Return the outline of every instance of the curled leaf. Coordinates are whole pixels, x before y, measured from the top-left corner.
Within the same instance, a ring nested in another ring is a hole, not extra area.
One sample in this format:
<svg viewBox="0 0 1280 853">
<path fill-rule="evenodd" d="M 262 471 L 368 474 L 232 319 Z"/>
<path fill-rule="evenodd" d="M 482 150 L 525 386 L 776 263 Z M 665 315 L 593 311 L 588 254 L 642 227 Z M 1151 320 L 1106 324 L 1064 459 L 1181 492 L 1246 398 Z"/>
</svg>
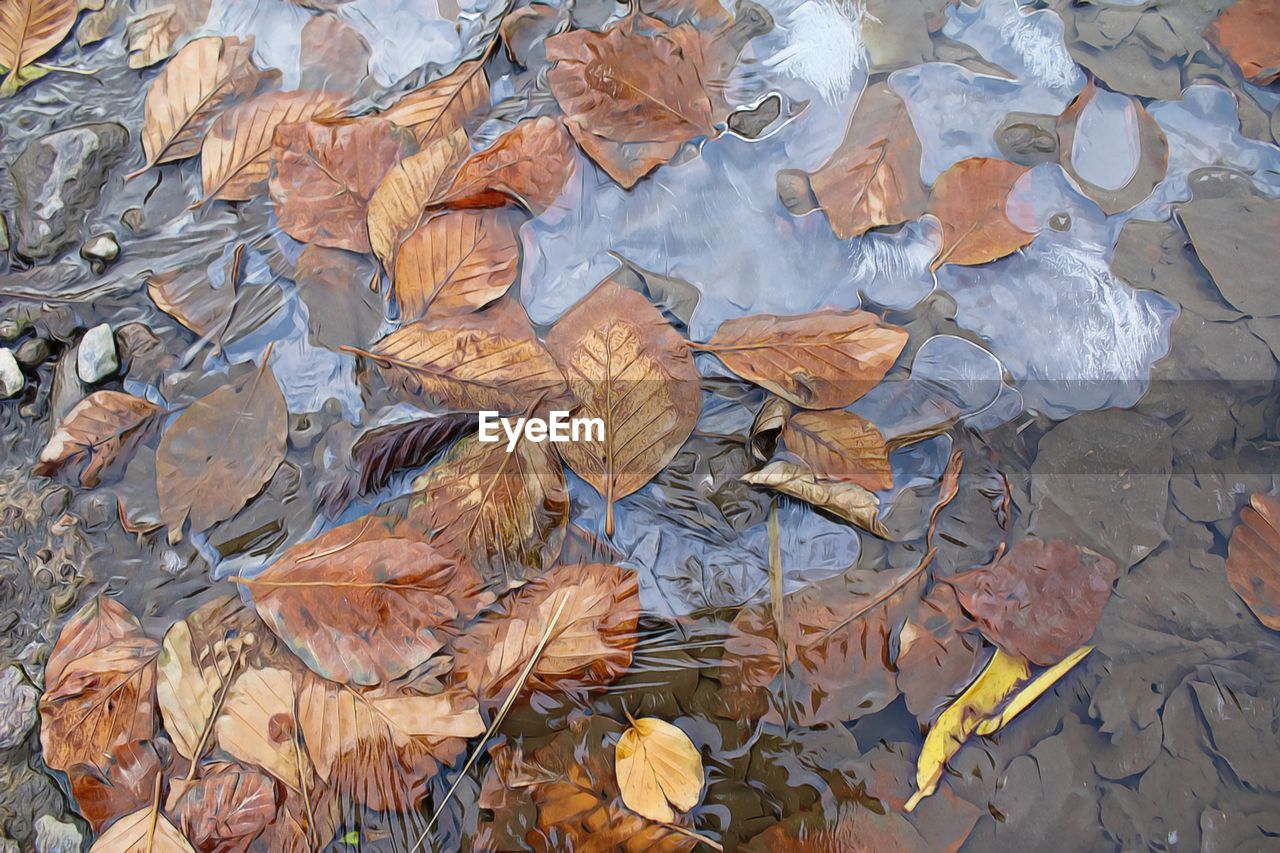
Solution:
<svg viewBox="0 0 1280 853">
<path fill-rule="evenodd" d="M 561 194 L 574 169 L 572 142 L 562 123 L 554 118 L 542 116 L 524 120 L 498 138 L 490 147 L 473 155 L 462 165 L 448 190 L 431 203 L 454 208 L 481 207 L 498 207 L 514 201 L 535 215 L 542 214 Z"/>
<path fill-rule="evenodd" d="M 889 534 L 878 517 L 880 501 L 873 493 L 854 483 L 826 481 L 819 478 L 807 466 L 783 460 L 770 463 L 760 470 L 744 474 L 741 479 L 753 485 L 765 486 L 811 504 L 882 538 L 888 538 Z"/>
<path fill-rule="evenodd" d="M 704 782 L 704 772 L 700 753 L 684 732 L 676 726 L 655 718 L 631 719 L 632 726 L 623 733 L 616 746 L 615 765 L 622 800 L 630 809 L 645 817 L 667 824 L 675 819 L 673 808 L 682 812 L 691 810 L 700 800 Z"/>
<path fill-rule="evenodd" d="M 88 489 L 96 486 L 104 472 L 114 466 L 126 466 L 137 448 L 158 424 L 158 416 L 164 411 L 161 407 L 144 399 L 121 392 L 105 390 L 95 392 L 76 404 L 60 423 L 41 452 L 34 471 L 43 476 L 52 476 L 67 464 L 86 462 L 80 474 L 80 483 Z"/>
<path fill-rule="evenodd" d="M 417 153 L 400 161 L 387 173 L 369 200 L 367 211 L 367 228 L 372 249 L 387 271 L 394 270 L 396 254 L 401 244 L 420 224 L 429 201 L 444 191 L 469 149 L 465 133 L 457 131 L 430 141 Z"/>
</svg>

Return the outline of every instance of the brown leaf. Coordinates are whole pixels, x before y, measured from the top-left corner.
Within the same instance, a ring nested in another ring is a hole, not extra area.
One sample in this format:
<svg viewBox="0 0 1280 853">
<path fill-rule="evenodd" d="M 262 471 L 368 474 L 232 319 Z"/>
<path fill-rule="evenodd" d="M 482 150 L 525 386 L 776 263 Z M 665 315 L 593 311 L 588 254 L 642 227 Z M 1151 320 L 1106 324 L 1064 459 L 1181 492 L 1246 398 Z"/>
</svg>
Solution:
<svg viewBox="0 0 1280 853">
<path fill-rule="evenodd" d="M 920 217 L 925 211 L 927 194 L 920 177 L 921 146 L 903 102 L 884 82 L 870 88 L 862 95 L 842 144 L 819 170 L 810 174 L 788 170 L 778 175 L 781 188 L 790 177 L 807 184 L 838 237 L 846 239 L 863 235 L 872 228 L 903 223 Z M 792 213 L 803 214 L 807 209 L 793 209 Z"/>
<path fill-rule="evenodd" d="M 561 551 L 570 506 L 562 465 L 549 444 L 521 440 L 509 453 L 504 442 L 482 443 L 474 434 L 456 443 L 447 456 L 414 481 L 414 498 L 408 519 L 418 528 L 432 531 L 432 543 L 453 553 L 476 568 L 488 583 L 504 588 L 517 585 L 528 577 L 539 575 L 553 564 Z"/>
<path fill-rule="evenodd" d="M 773 454 L 784 429 L 793 411 L 791 404 L 781 398 L 770 395 L 761 406 L 754 418 L 747 437 L 747 447 L 752 458 L 758 462 L 767 462 Z"/>
<path fill-rule="evenodd" d="M 368 686 L 394 679 L 422 664 L 446 643 L 451 622 L 468 618 L 491 599 L 474 569 L 415 536 L 412 528 L 391 520 L 368 515 L 295 546 L 253 578 L 238 579 L 252 593 L 259 615 L 306 665 L 330 680 Z M 333 607 L 334 600 L 343 601 L 342 607 Z"/>
<path fill-rule="evenodd" d="M 489 706 L 504 702 L 545 633 L 552 617 L 564 602 L 562 613 L 521 691 L 522 697 L 539 690 L 559 694 L 593 689 L 611 683 L 624 673 L 631 663 L 640 608 L 638 581 L 634 572 L 610 564 L 561 565 L 512 592 L 452 644 L 456 671 L 467 688 Z"/>
<path fill-rule="evenodd" d="M 64 628 L 51 653 L 46 673 L 45 692 L 40 701 L 41 741 L 45 763 L 52 768 L 66 771 L 78 764 L 88 764 L 105 771 L 113 749 L 135 740 L 150 740 L 156 729 L 154 701 L 155 661 L 159 646 L 143 634 L 140 626 L 128 611 L 109 599 L 98 597 L 85 606 Z"/>
<path fill-rule="evenodd" d="M 465 739 L 481 734 L 485 728 L 474 696 L 458 690 L 431 695 L 399 694 L 384 692 L 362 693 L 343 685 L 333 684 L 310 674 L 306 677 L 299 700 L 299 718 L 308 752 L 314 757 L 317 773 L 342 799 L 356 802 L 376 811 L 406 811 L 415 807 L 426 793 L 426 784 L 442 765 L 452 764 L 465 750 Z"/>
<path fill-rule="evenodd" d="M 299 53 L 300 69 L 300 83 L 302 88 L 317 88 L 337 92 L 352 92 L 359 89 L 368 76 L 371 49 L 365 38 L 335 13 L 320 13 L 310 17 L 302 29 Z"/>
<path fill-rule="evenodd" d="M 224 266 L 226 273 L 221 287 L 214 287 L 208 275 L 207 265 L 186 263 L 152 275 L 147 280 L 148 294 L 156 305 L 198 336 L 217 341 L 220 346 L 231 343 L 264 325 L 283 305 L 283 294 L 274 283 L 247 285 L 241 282 L 239 273 L 246 244 L 241 243 L 231 254 Z M 222 253 L 218 251 L 206 257 L 210 263 L 220 259 Z"/>
<path fill-rule="evenodd" d="M 895 813 L 881 814 L 853 803 L 843 804 L 829 822 L 811 819 L 809 815 L 800 815 L 773 826 L 749 841 L 742 849 L 748 853 L 835 853 L 839 851 L 873 851 L 877 853 L 928 853 L 935 850 L 905 818 Z"/>
<path fill-rule="evenodd" d="M 1030 537 L 1021 541 L 993 564 L 954 576 L 949 582 L 955 588 L 962 605 L 989 640 L 1012 655 L 1023 657 L 1038 665 L 1047 666 L 1057 663 L 1091 638 L 1118 572 L 1115 562 L 1094 552 L 1056 540 L 1045 542 Z"/>
<path fill-rule="evenodd" d="M 194 532 L 201 532 L 235 514 L 264 487 L 284 459 L 288 429 L 287 410 L 284 398 L 264 355 L 260 368 L 240 381 L 229 383 L 194 402 L 163 434 L 157 450 L 157 491 L 171 544 L 180 540 L 184 523 L 189 519 Z"/>
<path fill-rule="evenodd" d="M 225 111 L 213 122 L 201 145 L 201 172 L 204 199 L 246 200 L 254 197 L 267 188 L 270 169 L 270 155 L 275 130 L 282 125 L 338 116 L 344 104 L 336 96 L 325 92 L 294 91 L 263 94 Z"/>
<path fill-rule="evenodd" d="M 604 425 L 603 441 L 564 442 L 556 445 L 568 465 L 604 497 L 606 505 L 606 535 L 612 535 L 614 502 L 640 489 L 669 463 L 696 425 L 701 409 L 701 381 L 686 341 L 667 323 L 658 310 L 641 295 L 607 279 L 562 316 L 546 337 L 547 347 L 568 378 L 571 390 L 579 405 L 575 416 L 600 419 Z"/>
<path fill-rule="evenodd" d="M 830 481 L 818 478 L 807 466 L 784 460 L 769 462 L 763 469 L 742 475 L 742 480 L 753 485 L 768 487 L 805 502 L 834 515 L 882 538 L 889 538 L 889 533 L 878 518 L 880 501 L 873 493 L 854 483 Z"/>
<path fill-rule="evenodd" d="M 177 43 L 204 24 L 210 11 L 211 0 L 177 0 L 153 8 L 130 19 L 126 28 L 125 41 L 128 53 L 127 66 L 134 69 L 147 68 L 164 60 L 172 54 Z"/>
<path fill-rule="evenodd" d="M 75 22 L 79 9 L 76 0 L 4 0 L 0 5 L 0 66 L 8 71 L 0 87 L 0 96 L 14 93 L 21 85 L 19 73 L 58 45 L 70 31 Z"/>
<path fill-rule="evenodd" d="M 939 176 L 933 185 L 927 211 L 939 219 L 943 230 L 943 246 L 931 266 L 935 270 L 944 264 L 977 265 L 1001 258 L 1029 244 L 1035 235 L 1017 227 L 1006 216 L 1007 197 L 1017 181 L 1028 169 L 1023 166 L 994 158 L 972 157 L 954 164 Z"/>
<path fill-rule="evenodd" d="M 482 207 L 499 207 L 512 202 L 519 204 L 536 216 L 545 211 L 562 193 L 573 171 L 575 161 L 572 141 L 563 124 L 555 118 L 543 116 L 524 120 L 498 138 L 490 147 L 473 155 L 462 165 L 448 191 L 431 203 L 454 208 Z"/>
<path fill-rule="evenodd" d="M 147 94 L 145 106 L 145 120 L 140 134 L 146 161 L 142 171 L 155 165 L 194 156 L 200 153 L 204 135 L 219 114 L 237 100 L 254 92 L 261 84 L 279 82 L 279 72 L 263 73 L 252 62 L 252 41 L 243 42 L 238 39 L 210 36 L 189 41 L 153 80 Z"/>
<path fill-rule="evenodd" d="M 432 317 L 445 317 L 477 310 L 501 297 L 515 281 L 519 260 L 519 247 L 511 218 L 505 210 L 469 210 L 439 212 L 425 221 L 402 242 L 395 261 L 393 285 L 395 295 L 405 319 L 416 319 L 430 313 Z"/>
<path fill-rule="evenodd" d="M 103 770 L 91 764 L 76 765 L 68 770 L 68 779 L 78 812 L 98 833 L 116 818 L 148 805 L 153 801 L 156 777 L 161 771 L 161 759 L 151 741 L 138 740 L 116 747 L 106 758 Z"/>
<path fill-rule="evenodd" d="M 690 56 L 686 48 L 697 43 L 697 31 L 690 25 L 669 28 L 658 20 L 634 13 L 602 34 L 577 29 L 546 40 L 547 59 L 556 63 L 547 74 L 551 90 L 565 114 L 565 122 L 580 147 L 620 184 L 631 188 L 646 172 L 671 159 L 682 144 L 700 136 L 714 136 L 714 107 L 701 76 L 700 55 Z"/>
<path fill-rule="evenodd" d="M 1128 97 L 1133 123 L 1138 134 L 1137 142 L 1139 159 L 1133 174 L 1123 187 L 1109 189 L 1092 183 L 1079 174 L 1074 165 L 1073 154 L 1080 119 L 1097 95 L 1098 89 L 1092 79 L 1059 117 L 1057 130 L 1063 168 L 1088 196 L 1109 216 L 1129 209 L 1143 201 L 1166 176 L 1169 150 L 1167 139 L 1160 126 L 1145 109 L 1138 98 Z"/>
<path fill-rule="evenodd" d="M 1250 506 L 1242 509 L 1240 525 L 1232 532 L 1229 544 L 1226 571 L 1231 587 L 1245 602 L 1262 624 L 1273 630 L 1280 630 L 1280 500 L 1262 493 L 1252 495 Z"/>
<path fill-rule="evenodd" d="M 907 343 L 907 330 L 884 323 L 871 312 L 826 309 L 808 314 L 791 316 L 758 315 L 730 320 L 722 324 L 710 342 L 692 346 L 715 354 L 733 373 L 764 388 L 798 406 L 814 409 L 844 408 L 881 382 Z"/>
<path fill-rule="evenodd" d="M 942 710 L 972 682 L 990 657 L 990 650 L 974 632 L 975 626 L 961 611 L 955 592 L 945 584 L 937 584 L 908 618 L 899 632 L 897 654 L 895 662 L 897 688 L 902 692 L 908 710 L 922 723 L 931 723 Z"/>
<path fill-rule="evenodd" d="M 399 161 L 417 151 L 413 137 L 384 119 L 368 117 L 354 120 L 317 120 L 281 125 L 275 130 L 272 153 L 273 167 L 269 183 L 271 198 L 282 230 L 299 241 L 356 252 L 372 251 L 365 218 L 369 200 L 388 171 Z"/>
<path fill-rule="evenodd" d="M 381 339 L 370 351 L 346 348 L 370 359 L 408 402 L 438 404 L 459 411 L 495 410 L 506 413 L 523 411 L 531 402 L 545 396 L 551 399 L 564 393 L 566 384 L 558 366 L 530 330 L 522 329 L 486 314 L 414 322 Z"/>
<path fill-rule="evenodd" d="M 372 249 L 387 271 L 395 268 L 395 258 L 401 244 L 421 223 L 429 201 L 444 191 L 461 163 L 470 150 L 465 133 L 459 129 L 452 133 L 429 141 L 417 154 L 402 160 L 388 172 L 369 200 L 367 216 L 367 228 Z"/>
<path fill-rule="evenodd" d="M 787 449 L 802 459 L 819 478 L 853 483 L 871 491 L 889 490 L 893 483 L 888 450 L 883 436 L 875 425 L 858 415 L 841 409 L 827 411 L 805 411 L 792 414 L 783 430 L 782 437 Z"/>
<path fill-rule="evenodd" d="M 1280 77 L 1280 4 L 1273 0 L 1237 0 L 1205 29 L 1205 36 L 1238 66 L 1245 77 L 1259 86 L 1268 86 Z"/>
<path fill-rule="evenodd" d="M 200 850 L 215 850 L 221 853 L 245 853 L 250 845 L 275 818 L 277 805 L 276 786 L 271 777 L 257 771 L 227 764 L 223 769 L 203 776 L 186 788 L 168 810 L 185 836 Z"/>
<path fill-rule="evenodd" d="M 488 109 L 490 100 L 489 84 L 484 71 L 484 60 L 480 59 L 462 63 L 454 72 L 404 96 L 380 115 L 397 125 L 409 128 L 424 146 L 431 141 L 448 137 L 458 131 L 465 131 L 465 125 Z"/>
<path fill-rule="evenodd" d="M 139 444 L 145 440 L 158 424 L 162 408 L 144 399 L 121 392 L 105 390 L 95 392 L 75 405 L 54 431 L 33 469 L 36 474 L 51 477 L 69 463 L 87 462 L 80 474 L 80 484 L 88 489 L 97 486 L 103 473 L 114 466 L 122 467 L 128 464 Z"/>
<path fill-rule="evenodd" d="M 196 853 L 185 838 L 163 814 L 159 814 L 154 806 L 149 805 L 115 821 L 93 844 L 90 853 Z"/>
</svg>

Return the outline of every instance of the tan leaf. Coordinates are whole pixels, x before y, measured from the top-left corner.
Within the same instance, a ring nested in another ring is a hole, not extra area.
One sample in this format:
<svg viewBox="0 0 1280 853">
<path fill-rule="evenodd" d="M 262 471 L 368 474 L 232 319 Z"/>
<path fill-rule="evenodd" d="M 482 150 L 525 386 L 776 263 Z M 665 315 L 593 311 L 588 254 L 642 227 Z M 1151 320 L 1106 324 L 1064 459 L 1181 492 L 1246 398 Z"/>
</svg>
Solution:
<svg viewBox="0 0 1280 853">
<path fill-rule="evenodd" d="M 496 322 L 487 314 L 414 322 L 381 339 L 371 351 L 345 348 L 370 359 L 409 402 L 438 403 L 458 411 L 495 410 L 508 413 L 523 411 L 530 403 L 544 396 L 551 398 L 565 393 L 565 380 L 555 362 L 534 335 Z"/>
<path fill-rule="evenodd" d="M 477 310 L 502 296 L 516 279 L 519 259 L 519 247 L 512 221 L 506 210 L 460 210 L 440 212 L 426 220 L 402 242 L 395 262 L 393 288 L 403 316 L 411 321 L 429 313 L 435 319 Z"/>
<path fill-rule="evenodd" d="M 1237 0 L 1205 29 L 1205 36 L 1237 65 L 1245 77 L 1258 86 L 1268 86 L 1280 77 L 1280 26 L 1276 25 L 1280 17 L 1280 5 L 1274 0 Z"/>
<path fill-rule="evenodd" d="M 333 684 L 310 674 L 306 677 L 299 700 L 299 719 L 307 749 L 314 758 L 317 774 L 342 797 L 377 811 L 404 811 L 415 807 L 426 792 L 426 782 L 436 774 L 440 764 L 450 765 L 464 751 L 466 739 L 481 734 L 485 728 L 475 698 L 460 689 L 432 695 L 358 692 L 344 685 Z"/>
<path fill-rule="evenodd" d="M 420 152 L 399 162 L 386 175 L 369 200 L 367 215 L 367 228 L 372 249 L 387 271 L 394 270 L 396 253 L 403 240 L 416 230 L 421 222 L 429 201 L 445 189 L 465 156 L 470 152 L 465 133 L 459 130 L 429 141 Z"/>
<path fill-rule="evenodd" d="M 295 711 L 299 686 L 297 674 L 289 670 L 279 668 L 249 669 L 235 679 L 228 690 L 213 728 L 217 745 L 224 751 L 243 763 L 259 767 L 293 790 L 298 790 L 311 773 L 311 765 L 305 750 L 300 748 L 300 734 L 297 729 Z"/>
<path fill-rule="evenodd" d="M 701 410 L 700 379 L 687 343 L 643 296 L 607 279 L 561 317 L 545 338 L 548 348 L 567 376 L 573 396 L 579 403 L 576 416 L 602 419 L 605 440 L 562 443 L 556 445 L 570 467 L 604 497 L 606 504 L 606 535 L 612 535 L 614 502 L 640 489 L 669 463 L 693 430 Z"/>
<path fill-rule="evenodd" d="M 425 144 L 430 141 L 447 137 L 458 131 L 465 131 L 465 124 L 471 119 L 483 113 L 489 106 L 490 96 L 489 85 L 484 72 L 484 62 L 483 58 L 462 64 L 452 73 L 404 96 L 380 115 L 397 125 L 410 128 L 419 141 Z"/>
<path fill-rule="evenodd" d="M 335 117 L 342 111 L 343 103 L 334 95 L 324 92 L 295 91 L 284 93 L 276 92 L 259 95 L 222 113 L 213 123 L 205 137 L 201 149 L 201 173 L 204 199 L 248 200 L 266 189 L 269 176 L 271 147 L 275 130 L 282 125 L 314 119 Z"/>
<path fill-rule="evenodd" d="M 844 408 L 881 382 L 905 346 L 908 336 L 905 329 L 885 323 L 869 312 L 826 309 L 808 314 L 791 316 L 757 315 L 725 321 L 708 344 L 692 344 L 696 348 L 714 353 L 733 373 L 764 388 L 798 406 L 814 409 Z"/>
<path fill-rule="evenodd" d="M 154 806 L 149 806 L 119 819 L 97 838 L 90 849 L 90 853 L 195 853 L 194 849 L 186 839 L 163 814 L 159 814 Z"/>
<path fill-rule="evenodd" d="M 164 5 L 129 19 L 126 29 L 125 40 L 128 54 L 127 65 L 133 69 L 147 68 L 164 60 L 172 54 L 175 41 L 175 29 L 176 6 Z"/>
<path fill-rule="evenodd" d="M 704 773 L 700 753 L 684 732 L 676 726 L 655 718 L 631 719 L 632 726 L 623 733 L 616 747 L 615 767 L 622 800 L 632 810 L 645 817 L 664 823 L 670 823 L 676 818 L 673 809 L 687 812 L 698 804 L 704 784 Z"/>
<path fill-rule="evenodd" d="M 1027 167 L 994 158 L 973 157 L 954 164 L 939 176 L 933 185 L 927 211 L 939 219 L 943 230 L 943 246 L 931 265 L 935 270 L 944 264 L 978 265 L 1006 256 L 1030 243 L 1035 235 L 1014 225 L 1006 215 L 1007 197 L 1020 177 L 1028 171 Z"/>
<path fill-rule="evenodd" d="M 927 194 L 920 177 L 921 146 L 903 102 L 885 83 L 879 83 L 864 92 L 850 121 L 846 137 L 831 158 L 816 172 L 809 174 L 789 170 L 779 174 L 779 186 L 783 187 L 789 176 L 807 184 L 838 237 L 845 239 L 863 235 L 872 228 L 903 223 L 920 217 L 925 211 Z M 803 214 L 808 209 L 792 210 Z"/>
<path fill-rule="evenodd" d="M 540 690 L 559 694 L 602 686 L 616 680 L 630 666 L 640 608 L 638 582 L 634 571 L 603 564 L 561 565 L 506 596 L 484 619 L 470 628 L 454 642 L 455 671 L 465 680 L 465 686 L 487 704 L 496 705 L 504 701 L 517 682 L 518 677 L 542 639 L 551 618 L 563 604 L 560 617 L 522 689 L 522 696 Z"/>
<path fill-rule="evenodd" d="M 121 392 L 105 390 L 95 392 L 76 404 L 62 420 L 43 449 L 33 471 L 43 476 L 52 476 L 69 463 L 87 462 L 80 474 L 80 484 L 88 489 L 98 485 L 102 473 L 114 465 L 126 466 L 140 443 L 157 427 L 162 408 L 144 399 Z"/>
<path fill-rule="evenodd" d="M 1255 493 L 1251 498 L 1250 505 L 1242 510 L 1240 524 L 1232 533 L 1229 543 L 1226 573 L 1232 589 L 1240 596 L 1262 624 L 1273 630 L 1280 631 L 1280 500 L 1264 493 Z"/>
<path fill-rule="evenodd" d="M 888 532 L 878 518 L 880 501 L 873 493 L 854 483 L 820 480 L 807 466 L 782 460 L 770 463 L 760 470 L 746 474 L 740 479 L 753 485 L 765 486 L 813 505 L 880 537 L 888 539 Z"/>
<path fill-rule="evenodd" d="M 412 136 L 381 118 L 369 117 L 354 120 L 311 121 L 282 125 L 275 130 L 272 153 L 274 164 L 269 182 L 271 198 L 282 230 L 299 241 L 357 252 L 371 251 L 365 213 L 371 196 L 392 166 L 417 150 Z"/>
<path fill-rule="evenodd" d="M 0 4 L 0 66 L 8 71 L 0 87 L 0 96 L 11 94 L 21 86 L 20 73 L 55 47 L 68 35 L 80 10 L 76 0 L 3 0 Z"/>
<path fill-rule="evenodd" d="M 169 527 L 169 542 L 179 542 L 185 521 L 190 520 L 193 532 L 201 532 L 235 514 L 264 487 L 284 459 L 288 429 L 287 409 L 280 389 L 264 355 L 260 369 L 238 381 L 228 383 L 194 402 L 163 434 L 157 450 L 157 489 L 164 523 Z"/>
<path fill-rule="evenodd" d="M 432 544 L 449 549 L 476 568 L 487 581 L 502 588 L 519 584 L 527 577 L 539 575 L 555 562 L 563 543 L 569 508 L 567 488 L 561 463 L 548 443 L 520 441 L 510 453 L 504 443 L 481 443 L 474 434 L 457 442 L 445 457 L 414 481 L 414 498 L 408 519 L 420 529 L 433 531 Z"/>
<path fill-rule="evenodd" d="M 252 41 L 211 36 L 193 40 L 185 45 L 152 82 L 147 94 L 141 139 L 146 159 L 143 170 L 154 165 L 194 156 L 200 153 L 204 135 L 219 114 L 238 99 L 251 93 L 266 80 L 279 80 L 278 71 L 267 74 L 259 70 L 252 62 Z"/>
<path fill-rule="evenodd" d="M 798 456 L 819 478 L 856 484 L 870 491 L 880 491 L 892 488 L 892 473 L 885 439 L 876 426 L 855 413 L 840 409 L 828 411 L 806 411 L 796 413 L 790 417 L 781 435 L 787 449 Z"/>
<path fill-rule="evenodd" d="M 492 600 L 475 570 L 417 536 L 414 528 L 393 519 L 365 516 L 293 547 L 254 578 L 238 579 L 252 593 L 259 615 L 307 666 L 332 681 L 371 686 L 396 678 L 425 662 L 449 640 L 455 621 L 468 618 Z"/>
<path fill-rule="evenodd" d="M 454 208 L 481 207 L 500 207 L 514 200 L 535 215 L 541 214 L 561 195 L 574 169 L 573 143 L 563 124 L 555 118 L 543 116 L 524 120 L 498 138 L 490 147 L 473 155 L 462 165 L 448 190 L 431 203 Z"/>
<path fill-rule="evenodd" d="M 109 600 L 98 598 L 88 604 L 64 628 L 50 656 L 50 667 L 46 669 L 45 692 L 40 701 L 41 739 L 45 764 L 61 771 L 82 763 L 106 770 L 113 749 L 133 741 L 151 739 L 156 727 L 154 700 L 155 666 L 158 644 L 144 636 L 139 625 L 127 611 Z"/>
</svg>

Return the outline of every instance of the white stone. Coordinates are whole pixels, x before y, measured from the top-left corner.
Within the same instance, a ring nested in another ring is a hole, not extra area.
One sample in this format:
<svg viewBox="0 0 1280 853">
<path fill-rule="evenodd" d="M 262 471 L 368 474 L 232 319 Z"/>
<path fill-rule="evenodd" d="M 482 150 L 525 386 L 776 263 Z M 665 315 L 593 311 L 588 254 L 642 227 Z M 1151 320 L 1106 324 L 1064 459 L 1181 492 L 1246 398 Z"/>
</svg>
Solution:
<svg viewBox="0 0 1280 853">
<path fill-rule="evenodd" d="M 36 836 L 35 845 L 37 853 L 79 853 L 83 845 L 83 835 L 74 824 L 60 821 L 50 815 L 42 815 L 35 823 Z"/>
<path fill-rule="evenodd" d="M 22 743 L 37 720 L 37 707 L 38 691 L 24 680 L 21 669 L 11 665 L 0 674 L 0 750 L 8 750 Z"/>
<path fill-rule="evenodd" d="M 89 384 L 98 382 L 115 372 L 119 368 L 114 338 L 111 328 L 108 324 L 101 324 L 88 330 L 79 344 L 77 355 L 77 372 L 82 381 Z"/>
<path fill-rule="evenodd" d="M 0 348 L 0 398 L 7 398 L 18 394 L 23 388 L 25 384 L 25 379 L 13 353 L 9 348 Z"/>
</svg>

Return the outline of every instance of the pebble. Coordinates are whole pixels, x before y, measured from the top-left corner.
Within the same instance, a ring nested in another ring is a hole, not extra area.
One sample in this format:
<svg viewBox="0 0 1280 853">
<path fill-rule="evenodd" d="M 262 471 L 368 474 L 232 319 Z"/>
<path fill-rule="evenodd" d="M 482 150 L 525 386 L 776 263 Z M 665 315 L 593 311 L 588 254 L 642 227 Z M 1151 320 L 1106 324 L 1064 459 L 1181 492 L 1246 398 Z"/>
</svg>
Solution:
<svg viewBox="0 0 1280 853">
<path fill-rule="evenodd" d="M 16 359 L 21 366 L 28 369 L 34 368 L 49 359 L 52 354 L 52 348 L 48 340 L 37 337 L 28 340 L 19 345 L 15 352 Z"/>
<path fill-rule="evenodd" d="M 114 234 L 107 232 L 93 236 L 83 244 L 80 250 L 81 257 L 88 261 L 95 274 L 100 274 L 120 256 L 120 246 Z"/>
<path fill-rule="evenodd" d="M 35 845 L 37 853 L 80 853 L 83 845 L 83 836 L 80 830 L 72 823 L 59 821 L 51 815 L 44 815 L 35 821 L 36 836 Z"/>
<path fill-rule="evenodd" d="M 26 682 L 21 670 L 16 666 L 10 666 L 0 674 L 0 750 L 8 750 L 22 743 L 37 720 L 37 710 L 38 690 Z"/>
<path fill-rule="evenodd" d="M 77 355 L 77 371 L 81 380 L 88 384 L 96 383 L 116 372 L 119 366 L 114 338 L 111 327 L 104 323 L 89 329 L 80 342 Z"/>
<path fill-rule="evenodd" d="M 25 378 L 22 373 L 17 360 L 11 350 L 7 348 L 0 348 L 0 397 L 7 398 L 12 397 L 20 392 L 25 384 Z"/>
<path fill-rule="evenodd" d="M 25 324 L 15 319 L 0 320 L 0 341 L 5 342 L 11 342 L 17 340 L 22 334 L 25 328 Z"/>
</svg>

